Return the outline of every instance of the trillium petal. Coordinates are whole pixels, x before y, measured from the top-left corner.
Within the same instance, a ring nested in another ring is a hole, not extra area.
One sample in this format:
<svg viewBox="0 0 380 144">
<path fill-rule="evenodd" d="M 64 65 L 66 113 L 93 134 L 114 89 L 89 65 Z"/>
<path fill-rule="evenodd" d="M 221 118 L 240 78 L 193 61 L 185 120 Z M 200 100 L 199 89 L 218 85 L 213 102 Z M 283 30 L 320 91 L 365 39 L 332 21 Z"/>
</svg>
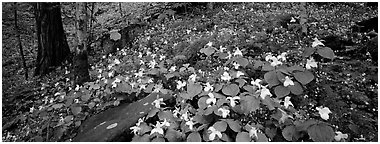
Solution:
<svg viewBox="0 0 380 144">
<path fill-rule="evenodd" d="M 284 86 L 286 87 L 290 85 L 294 85 L 294 82 L 287 76 L 285 77 Z"/>
</svg>

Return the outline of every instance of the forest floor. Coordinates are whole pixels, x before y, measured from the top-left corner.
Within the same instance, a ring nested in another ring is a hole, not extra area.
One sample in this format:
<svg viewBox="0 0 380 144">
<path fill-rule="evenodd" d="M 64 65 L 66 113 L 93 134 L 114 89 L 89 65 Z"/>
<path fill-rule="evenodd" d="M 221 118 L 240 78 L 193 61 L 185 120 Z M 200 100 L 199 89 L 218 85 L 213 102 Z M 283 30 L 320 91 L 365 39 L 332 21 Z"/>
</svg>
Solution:
<svg viewBox="0 0 380 144">
<path fill-rule="evenodd" d="M 135 66 L 137 55 L 146 53 L 150 49 L 160 48 L 174 50 L 160 53 L 168 59 L 173 59 L 178 50 L 185 48 L 183 42 L 205 38 L 216 46 L 229 45 L 228 50 L 236 46 L 242 49 L 245 56 L 254 57 L 261 55 L 266 52 L 290 52 L 297 59 L 296 53 L 306 45 L 310 45 L 315 37 L 325 40 L 325 45 L 331 47 L 339 58 L 332 61 L 320 62 L 318 77 L 324 80 L 324 84 L 314 85 L 307 88 L 303 96 L 291 97 L 296 108 L 302 108 L 312 116 L 315 112 L 315 105 L 322 105 L 329 108 L 332 112 L 328 121 L 336 130 L 349 135 L 348 141 L 377 141 L 378 129 L 378 65 L 367 52 L 358 50 L 369 42 L 357 37 L 360 33 L 351 31 L 353 23 L 378 16 L 378 11 L 370 9 L 361 4 L 308 4 L 306 8 L 309 15 L 309 28 L 306 36 L 301 37 L 296 28 L 285 28 L 281 27 L 284 21 L 292 17 L 291 14 L 298 14 L 298 3 L 236 3 L 216 5 L 214 10 L 205 12 L 205 7 L 199 7 L 188 13 L 176 14 L 172 17 L 168 17 L 161 23 L 157 22 L 149 24 L 147 29 L 135 39 L 132 49 L 117 50 L 115 54 L 103 57 L 101 47 L 94 48 L 96 55 L 90 56 L 91 62 L 90 73 L 93 81 L 82 87 L 72 86 L 70 72 L 63 65 L 48 75 L 41 78 L 34 77 L 25 82 L 20 71 L 12 68 L 16 63 L 5 64 L 3 55 L 2 80 L 2 141 L 70 141 L 77 133 L 79 128 L 84 120 L 109 108 L 123 104 L 126 98 L 116 94 L 111 87 L 102 89 L 106 82 L 97 75 L 131 76 L 136 75 L 140 67 Z M 198 61 L 192 66 L 201 68 L 205 66 L 211 69 L 216 64 L 204 64 L 205 61 Z M 357 39 L 348 44 L 347 39 Z M 115 64 L 116 58 L 122 64 Z M 286 141 L 284 138 L 276 141 Z M 145 63 L 149 62 L 148 57 Z M 3 46 L 8 44 L 3 42 Z"/>
</svg>

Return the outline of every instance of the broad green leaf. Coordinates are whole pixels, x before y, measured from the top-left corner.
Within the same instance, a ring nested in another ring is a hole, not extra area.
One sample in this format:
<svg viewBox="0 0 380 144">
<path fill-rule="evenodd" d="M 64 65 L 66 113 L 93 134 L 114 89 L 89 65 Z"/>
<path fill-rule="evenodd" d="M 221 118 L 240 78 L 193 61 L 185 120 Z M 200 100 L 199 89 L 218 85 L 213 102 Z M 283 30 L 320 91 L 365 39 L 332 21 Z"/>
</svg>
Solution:
<svg viewBox="0 0 380 144">
<path fill-rule="evenodd" d="M 286 87 L 283 86 L 283 85 L 280 85 L 276 86 L 274 90 L 277 97 L 277 98 L 281 98 L 286 96 L 290 94 L 290 90 Z"/>
<path fill-rule="evenodd" d="M 71 109 L 72 113 L 75 115 L 79 114 L 82 110 L 81 106 L 72 106 Z"/>
<path fill-rule="evenodd" d="M 235 81 L 239 83 L 239 87 L 245 86 L 244 85 L 248 82 L 244 79 L 236 79 Z"/>
<path fill-rule="evenodd" d="M 294 73 L 294 77 L 302 84 L 305 85 L 312 81 L 314 79 L 314 75 L 309 71 L 305 70 L 307 71 Z"/>
<path fill-rule="evenodd" d="M 311 47 L 307 47 L 303 53 L 303 54 L 304 57 L 308 57 L 312 55 L 316 50 L 316 48 Z"/>
<path fill-rule="evenodd" d="M 141 123 L 139 127 L 141 128 L 140 133 L 143 134 L 151 131 L 152 129 L 152 127 L 147 125 L 144 121 L 143 123 Z"/>
<path fill-rule="evenodd" d="M 325 58 L 332 59 L 334 59 L 335 55 L 332 49 L 328 47 L 322 47 L 318 49 L 317 52 L 319 55 Z"/>
<path fill-rule="evenodd" d="M 240 132 L 241 131 L 241 127 L 238 121 L 236 121 L 232 119 L 227 119 L 226 121 L 231 129 L 236 132 Z"/>
<path fill-rule="evenodd" d="M 240 90 L 238 85 L 234 84 L 228 84 L 230 85 L 225 85 L 222 90 L 223 94 L 231 96 L 234 96 L 238 94 Z"/>
<path fill-rule="evenodd" d="M 140 136 L 136 135 L 133 137 L 132 142 L 150 142 L 150 135 L 148 134 L 144 134 L 146 135 Z"/>
<path fill-rule="evenodd" d="M 63 103 L 60 103 L 56 104 L 52 105 L 52 106 L 54 109 L 58 109 L 62 107 L 63 105 Z"/>
<path fill-rule="evenodd" d="M 313 125 L 318 123 L 319 122 L 313 119 L 308 119 L 310 120 L 307 120 L 303 122 L 299 121 L 295 121 L 294 123 L 295 125 L 296 131 L 307 131 L 308 128 Z"/>
<path fill-rule="evenodd" d="M 206 47 L 208 48 L 203 48 L 199 51 L 202 53 L 206 54 L 208 56 L 212 55 L 215 51 L 215 49 L 211 47 Z"/>
<path fill-rule="evenodd" d="M 282 130 L 282 134 L 284 138 L 288 141 L 295 141 L 298 140 L 294 138 L 296 138 L 296 133 L 297 133 L 294 125 L 289 125 L 287 126 Z"/>
<path fill-rule="evenodd" d="M 111 39 L 115 41 L 119 40 L 121 38 L 121 34 L 116 30 L 112 30 L 114 31 L 110 31 L 110 39 Z"/>
<path fill-rule="evenodd" d="M 242 88 L 251 93 L 255 93 L 257 89 L 258 88 L 251 86 L 253 85 L 246 85 Z"/>
<path fill-rule="evenodd" d="M 203 96 L 205 97 L 201 97 L 198 101 L 198 105 L 199 109 L 203 109 L 202 110 L 206 108 L 208 105 L 206 102 L 206 100 L 210 97 L 206 96 Z"/>
<path fill-rule="evenodd" d="M 276 73 L 277 75 L 277 79 L 282 83 L 284 83 L 285 79 L 285 75 L 280 71 L 277 71 Z"/>
<path fill-rule="evenodd" d="M 181 97 L 185 99 L 192 99 L 193 97 L 189 94 L 185 92 L 182 92 L 178 95 Z"/>
<path fill-rule="evenodd" d="M 195 84 L 188 84 L 187 88 L 187 92 L 191 98 L 202 92 L 202 86 L 199 84 L 197 84 L 193 83 Z"/>
<path fill-rule="evenodd" d="M 150 142 L 165 142 L 165 139 L 161 137 L 157 137 L 155 138 Z"/>
<path fill-rule="evenodd" d="M 150 110 L 147 116 L 147 118 L 149 118 L 155 116 L 157 113 L 158 111 L 159 113 L 159 109 L 155 108 L 156 109 L 152 109 L 151 112 Z"/>
<path fill-rule="evenodd" d="M 73 120 L 74 116 L 73 118 L 73 115 L 68 115 L 70 116 L 66 116 L 64 119 L 65 123 L 68 123 Z"/>
<path fill-rule="evenodd" d="M 265 134 L 264 134 L 260 132 L 258 132 L 257 135 L 257 142 L 268 142 L 268 139 Z"/>
<path fill-rule="evenodd" d="M 266 62 L 262 67 L 262 71 L 271 71 L 275 69 L 275 67 L 273 67 L 270 63 Z"/>
<path fill-rule="evenodd" d="M 301 71 L 301 72 L 305 70 L 305 68 L 301 66 L 297 65 L 293 65 L 293 66 L 287 68 L 287 70 L 291 73 L 293 73 L 295 71 Z"/>
<path fill-rule="evenodd" d="M 310 138 L 315 142 L 329 142 L 333 141 L 335 134 L 333 129 L 329 126 L 325 124 L 321 123 L 320 124 L 316 124 L 309 127 L 307 131 Z"/>
<path fill-rule="evenodd" d="M 277 75 L 275 71 L 270 71 L 266 73 L 265 72 L 264 77 L 265 81 L 271 86 L 274 86 L 280 84 L 280 80 L 279 82 Z"/>
<path fill-rule="evenodd" d="M 294 95 L 299 95 L 303 93 L 303 89 L 301 85 L 297 82 L 294 81 L 294 85 L 289 85 L 288 88 L 290 89 L 291 93 L 296 94 Z"/>
<path fill-rule="evenodd" d="M 82 97 L 81 95 L 81 100 L 84 102 L 86 102 L 90 99 L 91 95 L 90 93 L 83 93 Z"/>
<path fill-rule="evenodd" d="M 214 123 L 213 127 L 217 130 L 221 132 L 224 132 L 225 131 L 227 127 L 227 123 L 224 121 L 219 121 L 215 123 Z"/>
<path fill-rule="evenodd" d="M 237 134 L 236 138 L 236 142 L 250 142 L 251 140 L 250 135 L 249 137 L 249 133 L 245 132 L 241 132 Z"/>
<path fill-rule="evenodd" d="M 248 59 L 247 59 L 243 57 L 238 57 L 240 58 L 235 59 L 235 62 L 241 66 L 244 67 L 246 67 L 249 63 Z"/>
<path fill-rule="evenodd" d="M 193 132 L 189 134 L 187 138 L 187 142 L 201 142 L 202 140 L 200 134 L 197 132 Z"/>
<path fill-rule="evenodd" d="M 165 133 L 165 138 L 170 142 L 178 142 L 180 140 L 181 134 L 181 133 L 177 131 L 172 129 L 168 129 Z"/>
<path fill-rule="evenodd" d="M 167 110 L 165 111 L 160 111 L 158 114 L 159 119 L 162 121 L 165 119 L 168 121 L 175 121 L 175 119 L 172 112 Z"/>
<path fill-rule="evenodd" d="M 241 105 L 242 109 L 245 114 L 250 114 L 248 113 L 253 112 L 257 110 L 260 106 L 260 100 L 258 98 L 250 96 L 245 96 L 241 98 Z"/>
</svg>

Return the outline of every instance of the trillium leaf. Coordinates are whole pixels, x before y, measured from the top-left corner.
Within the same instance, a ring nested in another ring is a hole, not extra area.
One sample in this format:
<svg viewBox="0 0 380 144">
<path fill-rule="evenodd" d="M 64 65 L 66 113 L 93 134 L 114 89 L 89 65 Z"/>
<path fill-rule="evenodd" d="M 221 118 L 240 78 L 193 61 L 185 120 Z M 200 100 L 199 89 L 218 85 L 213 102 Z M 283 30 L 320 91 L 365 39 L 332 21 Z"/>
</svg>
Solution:
<svg viewBox="0 0 380 144">
<path fill-rule="evenodd" d="M 334 59 L 335 55 L 332 49 L 328 47 L 322 47 L 318 49 L 317 52 L 319 55 L 325 58 L 332 59 Z"/>
<path fill-rule="evenodd" d="M 290 89 L 291 93 L 296 94 L 294 95 L 299 95 L 303 93 L 303 89 L 301 85 L 297 82 L 294 81 L 294 85 L 289 85 L 288 88 Z"/>
<path fill-rule="evenodd" d="M 248 59 L 247 59 L 243 57 L 238 57 L 240 58 L 235 59 L 235 62 L 241 66 L 244 67 L 246 67 L 249 63 Z"/>
<path fill-rule="evenodd" d="M 200 134 L 197 132 L 193 132 L 189 134 L 187 138 L 187 142 L 201 142 L 202 140 Z"/>
<path fill-rule="evenodd" d="M 266 62 L 262 67 L 262 71 L 271 71 L 275 69 L 275 67 L 273 67 L 270 63 Z"/>
<path fill-rule="evenodd" d="M 308 47 L 308 49 L 307 47 L 303 53 L 303 56 L 306 57 L 308 57 L 312 55 L 316 50 L 316 48 L 310 47 Z"/>
<path fill-rule="evenodd" d="M 234 96 L 238 94 L 240 90 L 238 85 L 234 84 L 228 84 L 230 85 L 225 85 L 222 90 L 223 94 L 231 96 Z"/>
<path fill-rule="evenodd" d="M 81 106 L 75 106 L 71 107 L 71 110 L 74 115 L 75 115 L 79 114 L 82 110 Z"/>
<path fill-rule="evenodd" d="M 119 40 L 121 38 L 121 34 L 115 30 L 114 30 L 110 32 L 110 39 L 111 39 L 115 41 Z"/>
<path fill-rule="evenodd" d="M 281 98 L 286 96 L 290 94 L 290 90 L 288 88 L 281 85 L 277 85 L 279 86 L 276 86 L 274 90 L 277 97 L 277 98 Z"/>
<path fill-rule="evenodd" d="M 253 112 L 257 110 L 260 106 L 260 100 L 258 98 L 250 96 L 246 96 L 242 97 L 241 101 L 241 105 L 242 109 L 245 114 L 250 114 L 248 113 Z"/>
<path fill-rule="evenodd" d="M 302 84 L 305 85 L 312 81 L 314 79 L 314 75 L 309 71 L 305 70 L 307 71 L 302 72 L 298 72 L 294 74 L 294 76 L 296 79 L 297 80 Z"/>
<path fill-rule="evenodd" d="M 288 125 L 290 126 L 286 126 L 282 131 L 282 134 L 284 138 L 288 141 L 296 141 L 296 139 L 294 139 L 296 134 L 296 130 L 294 125 Z"/>
<path fill-rule="evenodd" d="M 277 75 L 275 71 L 270 71 L 266 73 L 265 72 L 264 77 L 265 81 L 271 86 L 274 86 L 280 84 L 280 80 L 279 82 Z"/>
<path fill-rule="evenodd" d="M 172 129 L 168 129 L 165 134 L 165 138 L 170 142 L 175 142 L 179 141 L 181 133 L 177 131 Z"/>
<path fill-rule="evenodd" d="M 165 121 L 165 119 L 169 121 L 170 120 L 174 121 L 174 117 L 172 112 L 167 110 L 165 111 L 160 111 L 158 114 L 159 119 L 163 121 L 164 119 Z"/>
<path fill-rule="evenodd" d="M 215 51 L 215 49 L 211 47 L 206 47 L 208 48 L 204 48 L 200 50 L 200 52 L 206 54 L 208 56 L 212 55 Z"/>
<path fill-rule="evenodd" d="M 268 139 L 265 134 L 264 134 L 260 132 L 258 132 L 257 135 L 257 142 L 268 142 Z"/>
<path fill-rule="evenodd" d="M 241 131 L 241 127 L 238 121 L 236 121 L 232 119 L 230 119 L 226 120 L 226 121 L 231 129 L 236 132 L 240 132 Z"/>
<path fill-rule="evenodd" d="M 225 131 L 227 127 L 227 123 L 224 121 L 219 121 L 215 123 L 214 123 L 213 127 L 217 130 L 221 132 L 224 132 Z"/>
<path fill-rule="evenodd" d="M 206 100 L 210 97 L 202 97 L 198 100 L 198 104 L 199 108 L 203 110 L 204 109 L 209 105 L 206 103 Z"/>
<path fill-rule="evenodd" d="M 187 92 L 191 98 L 190 99 L 195 96 L 202 92 L 202 86 L 199 84 L 189 84 L 187 87 Z"/>
<path fill-rule="evenodd" d="M 250 135 L 249 137 L 249 133 L 245 132 L 241 132 L 237 134 L 236 138 L 236 142 L 250 142 L 251 140 Z"/>
<path fill-rule="evenodd" d="M 64 105 L 61 103 L 56 104 L 52 105 L 52 106 L 54 109 L 58 109 L 62 107 Z"/>
<path fill-rule="evenodd" d="M 156 108 L 154 109 L 153 109 L 148 113 L 147 118 L 149 118 L 155 116 L 156 114 L 156 113 L 160 110 Z"/>
<path fill-rule="evenodd" d="M 307 131 L 310 138 L 315 142 L 329 142 L 333 141 L 335 134 L 333 130 L 330 126 L 326 125 L 327 124 L 319 123 L 321 124 L 316 124 L 309 127 Z"/>
</svg>

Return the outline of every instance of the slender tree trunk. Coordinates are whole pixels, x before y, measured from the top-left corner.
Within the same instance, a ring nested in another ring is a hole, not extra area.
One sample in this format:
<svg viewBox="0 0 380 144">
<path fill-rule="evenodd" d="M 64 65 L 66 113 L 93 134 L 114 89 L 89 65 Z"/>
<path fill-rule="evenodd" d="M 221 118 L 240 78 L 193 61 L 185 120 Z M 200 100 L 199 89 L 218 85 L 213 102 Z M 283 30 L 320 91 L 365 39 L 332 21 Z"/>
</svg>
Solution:
<svg viewBox="0 0 380 144">
<path fill-rule="evenodd" d="M 35 8 L 36 6 L 36 21 L 38 44 L 38 51 L 36 64 L 35 75 L 43 75 L 48 73 L 53 70 L 53 68 L 62 64 L 66 60 L 70 54 L 70 51 L 64 31 L 62 21 L 60 7 L 60 3 L 49 3 L 44 2 L 40 3 L 36 3 Z"/>
<path fill-rule="evenodd" d="M 76 2 L 76 10 L 77 36 L 77 40 L 76 53 L 74 59 L 74 83 L 75 85 L 79 84 L 78 85 L 82 84 L 87 81 L 90 80 L 89 71 L 88 72 L 89 66 L 88 60 L 87 45 L 87 25 L 88 17 L 87 13 L 86 8 L 87 3 L 82 2 L 78 2 L 77 4 Z"/>
<path fill-rule="evenodd" d="M 119 2 L 119 11 L 121 15 L 121 17 L 123 17 L 122 6 L 121 7 L 121 2 Z"/>
<path fill-rule="evenodd" d="M 88 29 L 89 36 L 87 38 L 87 42 L 89 42 L 88 46 L 89 45 L 91 45 L 91 41 L 92 43 L 95 42 L 90 40 L 94 39 L 93 36 L 94 38 L 93 34 L 93 30 L 92 26 L 93 26 L 94 19 L 93 15 L 94 15 L 95 2 L 92 2 L 91 5 L 90 12 L 89 27 L 89 31 Z M 88 53 L 91 53 L 93 51 L 91 47 L 92 46 L 89 46 L 88 49 Z"/>
<path fill-rule="evenodd" d="M 28 69 L 26 65 L 26 61 L 24 56 L 23 51 L 21 40 L 20 34 L 17 21 L 17 13 L 18 5 L 15 1 L 14 4 L 14 11 L 15 27 L 15 33 L 16 33 L 19 45 L 20 54 L 22 59 L 22 63 L 24 68 L 25 76 L 26 81 L 28 78 Z"/>
</svg>

